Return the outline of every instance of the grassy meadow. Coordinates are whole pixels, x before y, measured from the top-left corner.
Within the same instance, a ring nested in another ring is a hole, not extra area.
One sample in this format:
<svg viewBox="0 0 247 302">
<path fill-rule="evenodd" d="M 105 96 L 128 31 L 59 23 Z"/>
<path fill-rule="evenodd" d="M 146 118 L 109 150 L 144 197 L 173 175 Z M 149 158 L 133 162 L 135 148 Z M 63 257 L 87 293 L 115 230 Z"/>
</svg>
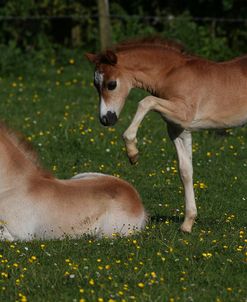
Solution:
<svg viewBox="0 0 247 302">
<path fill-rule="evenodd" d="M 97 240 L 87 237 L 75 240 L 19 242 L 0 242 L 0 301 L 44 301 L 103 302 L 126 301 L 175 302 L 179 301 L 212 302 L 247 301 L 247 252 L 246 248 L 247 194 L 247 127 L 228 130 L 225 136 L 206 131 L 193 134 L 194 183 L 199 215 L 192 234 L 183 234 L 179 230 L 184 214 L 183 191 L 178 174 L 175 149 L 169 141 L 165 124 L 157 113 L 149 113 L 143 122 L 138 134 L 138 144 L 140 152 L 139 162 L 135 167 L 129 164 L 122 139 L 122 134 L 129 124 L 137 107 L 137 103 L 144 95 L 142 91 L 133 91 L 128 98 L 124 109 L 116 126 L 108 128 L 101 126 L 98 119 L 98 96 L 93 86 L 93 68 L 83 59 L 83 55 L 76 57 L 71 52 L 71 57 L 62 62 L 53 58 L 48 58 L 46 64 L 29 68 L 29 72 L 22 70 L 14 76 L 0 76 L 0 116 L 9 126 L 22 132 L 35 147 L 46 169 L 51 170 L 58 178 L 69 178 L 77 173 L 91 171 L 113 174 L 131 182 L 139 191 L 150 217 L 148 225 L 144 231 L 130 238 L 121 238 Z"/>
</svg>

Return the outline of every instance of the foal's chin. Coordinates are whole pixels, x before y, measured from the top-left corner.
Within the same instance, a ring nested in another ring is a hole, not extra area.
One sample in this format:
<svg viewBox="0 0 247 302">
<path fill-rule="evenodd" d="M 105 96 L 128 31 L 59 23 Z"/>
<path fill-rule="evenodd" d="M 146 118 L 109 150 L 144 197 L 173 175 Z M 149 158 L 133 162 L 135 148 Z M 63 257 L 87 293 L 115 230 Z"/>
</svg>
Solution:
<svg viewBox="0 0 247 302">
<path fill-rule="evenodd" d="M 100 119 L 100 123 L 104 126 L 106 127 L 113 126 L 117 123 L 117 119 L 115 122 L 106 123 Z"/>
</svg>

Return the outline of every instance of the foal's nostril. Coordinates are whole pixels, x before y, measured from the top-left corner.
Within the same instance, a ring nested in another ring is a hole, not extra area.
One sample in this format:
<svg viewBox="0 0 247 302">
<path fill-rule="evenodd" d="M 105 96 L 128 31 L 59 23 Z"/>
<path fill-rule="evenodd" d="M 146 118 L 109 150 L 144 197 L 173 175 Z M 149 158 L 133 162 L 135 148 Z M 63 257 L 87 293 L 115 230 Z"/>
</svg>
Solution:
<svg viewBox="0 0 247 302">
<path fill-rule="evenodd" d="M 108 125 L 114 125 L 117 121 L 117 116 L 115 112 L 108 111 L 106 115 L 107 117 Z"/>
<path fill-rule="evenodd" d="M 105 126 L 109 125 L 108 124 L 107 118 L 108 117 L 104 116 L 100 118 L 100 122 Z"/>
<path fill-rule="evenodd" d="M 107 111 L 106 115 L 105 115 L 100 118 L 100 122 L 105 126 L 110 126 L 114 125 L 117 121 L 117 116 L 115 112 Z"/>
</svg>

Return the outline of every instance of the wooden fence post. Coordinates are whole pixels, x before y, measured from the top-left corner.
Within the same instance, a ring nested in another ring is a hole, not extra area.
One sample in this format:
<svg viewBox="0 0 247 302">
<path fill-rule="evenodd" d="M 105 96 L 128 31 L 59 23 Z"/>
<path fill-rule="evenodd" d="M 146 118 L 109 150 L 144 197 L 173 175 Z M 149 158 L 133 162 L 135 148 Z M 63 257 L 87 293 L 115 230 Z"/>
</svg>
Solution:
<svg viewBox="0 0 247 302">
<path fill-rule="evenodd" d="M 98 0 L 98 8 L 99 20 L 100 40 L 101 50 L 103 51 L 112 45 L 111 34 L 110 16 L 109 13 L 109 1 L 107 0 Z"/>
</svg>

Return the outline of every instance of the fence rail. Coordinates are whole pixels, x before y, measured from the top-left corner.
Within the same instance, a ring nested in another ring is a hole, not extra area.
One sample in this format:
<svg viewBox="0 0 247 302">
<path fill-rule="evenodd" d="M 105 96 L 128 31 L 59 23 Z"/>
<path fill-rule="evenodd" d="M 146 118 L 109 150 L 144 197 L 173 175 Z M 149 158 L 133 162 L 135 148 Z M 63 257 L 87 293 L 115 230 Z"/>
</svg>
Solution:
<svg viewBox="0 0 247 302">
<path fill-rule="evenodd" d="M 85 20 L 89 18 L 98 19 L 100 15 L 96 14 L 95 14 L 90 15 L 59 15 L 49 16 L 45 15 L 29 16 L 0 16 L 0 21 L 27 20 L 47 20 L 64 19 Z M 213 17 L 183 17 L 179 16 L 180 20 L 187 20 L 207 22 L 232 23 L 247 23 L 247 19 L 245 18 L 235 18 Z M 143 20 L 160 22 L 161 21 L 168 21 L 168 22 L 173 20 L 177 17 L 173 15 L 163 16 L 151 16 L 145 15 L 147 16 L 135 15 L 119 15 L 111 14 L 110 17 L 112 19 L 117 19 L 124 20 L 133 18 L 134 19 L 138 19 Z"/>
</svg>

